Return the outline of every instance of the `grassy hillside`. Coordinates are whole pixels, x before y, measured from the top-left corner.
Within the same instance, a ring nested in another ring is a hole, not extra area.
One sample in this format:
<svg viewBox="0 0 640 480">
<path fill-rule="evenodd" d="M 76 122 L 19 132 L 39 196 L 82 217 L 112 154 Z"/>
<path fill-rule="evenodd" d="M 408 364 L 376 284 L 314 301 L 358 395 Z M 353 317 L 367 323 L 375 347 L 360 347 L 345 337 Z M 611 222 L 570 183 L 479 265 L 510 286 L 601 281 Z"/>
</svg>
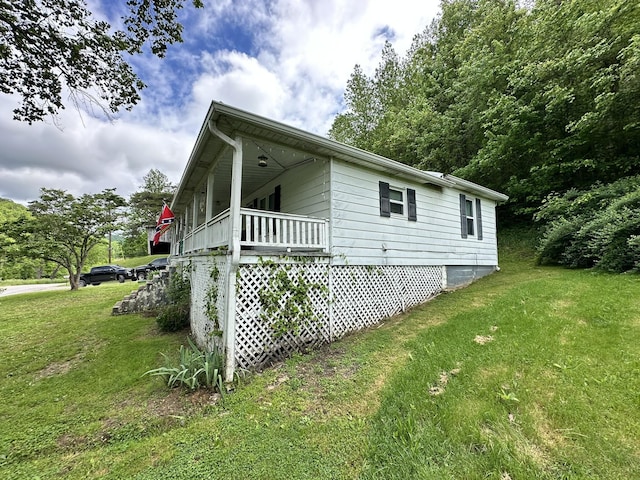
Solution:
<svg viewBox="0 0 640 480">
<path fill-rule="evenodd" d="M 107 284 L 86 289 L 0 298 L 0 478 L 274 479 L 432 479 L 600 479 L 637 478 L 640 471 L 640 323 L 640 277 L 535 267 L 528 247 L 514 241 L 502 241 L 503 270 L 462 290 L 440 296 L 423 306 L 308 355 L 301 355 L 247 378 L 222 400 L 212 394 L 167 391 L 157 378 L 142 377 L 142 373 L 161 364 L 159 352 L 174 353 L 185 334 L 159 335 L 153 318 L 138 316 L 110 317 L 110 306 L 132 288 L 130 284 Z"/>
</svg>

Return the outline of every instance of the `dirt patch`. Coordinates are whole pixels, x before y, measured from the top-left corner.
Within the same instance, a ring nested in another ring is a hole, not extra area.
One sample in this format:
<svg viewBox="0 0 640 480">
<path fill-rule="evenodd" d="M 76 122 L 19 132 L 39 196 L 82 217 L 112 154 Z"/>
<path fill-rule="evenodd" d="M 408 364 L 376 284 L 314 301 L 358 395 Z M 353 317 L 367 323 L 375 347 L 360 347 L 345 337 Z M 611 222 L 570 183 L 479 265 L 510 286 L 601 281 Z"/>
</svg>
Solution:
<svg viewBox="0 0 640 480">
<path fill-rule="evenodd" d="M 184 425 L 188 419 L 207 407 L 215 405 L 221 400 L 220 394 L 204 389 L 189 392 L 179 389 L 172 389 L 167 394 L 157 398 L 150 399 L 146 405 L 135 404 L 130 400 L 126 400 L 114 406 L 108 417 L 101 420 L 99 427 L 90 433 L 84 435 L 64 434 L 57 438 L 58 448 L 68 451 L 72 451 L 111 443 L 123 438 L 141 438 L 158 431 L 163 431 L 179 425 Z"/>
<path fill-rule="evenodd" d="M 219 403 L 221 399 L 221 394 L 205 389 L 201 389 L 190 392 L 186 392 L 180 388 L 171 389 L 168 394 L 160 398 L 151 399 L 147 404 L 147 412 L 156 417 L 185 417 L 208 406 L 213 406 Z"/>
<path fill-rule="evenodd" d="M 451 378 L 456 376 L 460 373 L 461 369 L 459 366 L 449 371 L 444 371 L 439 374 L 439 377 L 436 383 L 429 388 L 429 394 L 433 396 L 437 396 L 443 394 L 445 391 L 446 386 L 449 382 Z"/>
<path fill-rule="evenodd" d="M 494 339 L 495 338 L 491 335 L 476 335 L 473 341 L 478 344 L 483 345 L 493 341 Z"/>
<path fill-rule="evenodd" d="M 84 350 L 73 357 L 67 360 L 60 362 L 54 362 L 48 365 L 44 368 L 36 373 L 35 379 L 38 380 L 51 377 L 58 375 L 62 375 L 67 373 L 84 360 L 86 356 L 86 347 Z"/>
</svg>

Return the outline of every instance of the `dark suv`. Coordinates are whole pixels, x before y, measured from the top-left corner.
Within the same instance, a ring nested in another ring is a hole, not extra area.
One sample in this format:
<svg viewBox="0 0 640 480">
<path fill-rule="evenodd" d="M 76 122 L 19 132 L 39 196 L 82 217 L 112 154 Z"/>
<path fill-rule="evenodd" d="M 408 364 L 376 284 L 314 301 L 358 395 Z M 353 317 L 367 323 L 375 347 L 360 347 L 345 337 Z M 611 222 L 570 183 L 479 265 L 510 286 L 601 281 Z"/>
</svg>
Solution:
<svg viewBox="0 0 640 480">
<path fill-rule="evenodd" d="M 140 280 L 144 280 L 148 278 L 150 272 L 166 269 L 168 264 L 168 257 L 164 257 L 155 259 L 146 265 L 135 267 L 134 271 L 134 275 Z"/>
<path fill-rule="evenodd" d="M 127 279 L 133 279 L 134 277 L 132 270 L 118 265 L 107 265 L 103 266 L 99 266 L 91 268 L 90 273 L 81 273 L 79 280 L 79 284 L 82 288 L 88 285 L 98 285 L 102 282 L 116 280 L 122 283 Z"/>
</svg>

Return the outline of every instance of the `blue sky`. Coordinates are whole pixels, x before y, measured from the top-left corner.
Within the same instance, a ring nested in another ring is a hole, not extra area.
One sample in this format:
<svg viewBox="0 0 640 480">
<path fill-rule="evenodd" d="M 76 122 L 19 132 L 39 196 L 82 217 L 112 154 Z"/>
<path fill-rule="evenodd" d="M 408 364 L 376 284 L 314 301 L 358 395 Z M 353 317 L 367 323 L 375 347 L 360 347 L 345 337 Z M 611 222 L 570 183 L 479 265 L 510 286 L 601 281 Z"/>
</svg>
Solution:
<svg viewBox="0 0 640 480">
<path fill-rule="evenodd" d="M 210 102 L 216 100 L 322 135 L 326 134 L 336 114 L 344 110 L 343 94 L 348 79 L 357 63 L 370 75 L 378 65 L 385 40 L 390 40 L 398 54 L 404 55 L 414 35 L 424 30 L 438 12 L 438 0 L 262 0 L 205 0 L 205 8 L 197 10 L 189 6 L 181 12 L 184 43 L 170 47 L 164 60 L 145 54 L 131 59 L 134 69 L 147 85 L 140 103 L 130 112 L 123 112 L 113 122 L 69 106 L 56 120 L 33 125 L 13 121 L 11 112 L 18 99 L 0 93 L 0 196 L 24 203 L 37 198 L 41 187 L 64 189 L 75 195 L 98 192 L 106 188 L 116 188 L 117 193 L 127 197 L 139 188 L 143 177 L 151 168 L 159 168 L 176 184 L 179 180 Z M 89 6 L 96 16 L 116 25 L 120 22 L 118 9 L 124 5 L 124 0 L 89 0 Z"/>
</svg>

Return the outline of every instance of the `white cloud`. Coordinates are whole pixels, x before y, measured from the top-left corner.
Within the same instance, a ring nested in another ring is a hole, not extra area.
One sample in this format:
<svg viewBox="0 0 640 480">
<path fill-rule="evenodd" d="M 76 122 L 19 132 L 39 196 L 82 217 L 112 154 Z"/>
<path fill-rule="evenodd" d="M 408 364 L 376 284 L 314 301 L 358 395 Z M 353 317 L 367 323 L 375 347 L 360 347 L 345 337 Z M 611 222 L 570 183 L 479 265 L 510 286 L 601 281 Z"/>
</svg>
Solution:
<svg viewBox="0 0 640 480">
<path fill-rule="evenodd" d="M 222 0 L 207 3 L 205 10 L 184 9 L 184 44 L 171 46 L 166 59 L 144 56 L 132 60 L 149 86 L 142 94 L 142 102 L 131 112 L 124 112 L 112 123 L 85 115 L 81 118 L 71 107 L 60 116 L 63 131 L 50 123 L 29 125 L 11 120 L 16 98 L 0 95 L 0 196 L 24 202 L 37 198 L 40 187 L 65 189 L 76 195 L 116 187 L 119 194 L 127 196 L 137 189 L 150 168 L 159 168 L 174 182 L 178 182 L 210 102 L 216 100 L 320 134 L 326 134 L 335 116 L 342 108 L 342 94 L 355 64 L 360 64 L 366 73 L 372 74 L 380 61 L 380 53 L 386 39 L 392 42 L 398 54 L 404 55 L 414 35 L 422 31 L 436 14 L 438 1 L 415 2 L 411 0 L 353 2 L 349 0 L 275 0 L 271 2 Z"/>
</svg>

